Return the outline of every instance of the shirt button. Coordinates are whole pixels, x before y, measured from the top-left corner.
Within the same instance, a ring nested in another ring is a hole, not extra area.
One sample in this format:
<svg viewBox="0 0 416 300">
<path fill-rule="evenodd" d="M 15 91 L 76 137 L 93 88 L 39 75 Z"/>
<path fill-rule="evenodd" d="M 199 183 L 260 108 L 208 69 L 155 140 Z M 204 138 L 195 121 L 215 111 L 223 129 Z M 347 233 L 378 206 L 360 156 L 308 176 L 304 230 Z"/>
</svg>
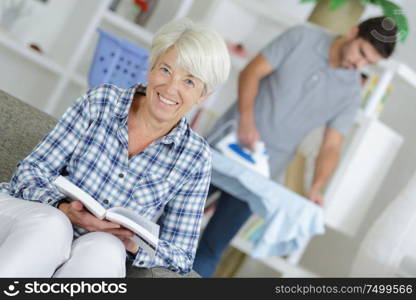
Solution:
<svg viewBox="0 0 416 300">
<path fill-rule="evenodd" d="M 103 202 L 105 203 L 103 204 L 108 204 L 109 202 L 108 198 L 107 200 L 106 198 Z"/>
<path fill-rule="evenodd" d="M 312 79 L 315 81 L 318 80 L 319 77 L 317 75 L 313 75 Z"/>
<path fill-rule="evenodd" d="M 124 176 L 123 172 L 122 174 L 121 172 L 118 176 L 120 177 L 118 178 L 123 178 Z"/>
</svg>

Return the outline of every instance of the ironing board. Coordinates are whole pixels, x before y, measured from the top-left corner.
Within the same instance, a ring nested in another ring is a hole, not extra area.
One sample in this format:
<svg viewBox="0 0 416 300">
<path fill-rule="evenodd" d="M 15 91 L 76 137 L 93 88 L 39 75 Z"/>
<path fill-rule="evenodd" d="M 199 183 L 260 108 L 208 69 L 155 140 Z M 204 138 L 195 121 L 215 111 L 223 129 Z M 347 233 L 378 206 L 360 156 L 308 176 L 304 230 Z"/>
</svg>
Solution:
<svg viewBox="0 0 416 300">
<path fill-rule="evenodd" d="M 280 184 L 252 171 L 244 166 L 227 157 L 211 147 L 213 168 L 211 183 L 243 201 L 247 202 L 253 213 L 263 218 L 264 222 L 262 226 L 257 232 L 250 255 L 255 258 L 264 258 L 277 255 L 288 255 L 303 245 L 304 241 L 309 239 L 315 235 L 324 233 L 324 217 L 322 208 L 305 198 L 289 190 Z"/>
</svg>

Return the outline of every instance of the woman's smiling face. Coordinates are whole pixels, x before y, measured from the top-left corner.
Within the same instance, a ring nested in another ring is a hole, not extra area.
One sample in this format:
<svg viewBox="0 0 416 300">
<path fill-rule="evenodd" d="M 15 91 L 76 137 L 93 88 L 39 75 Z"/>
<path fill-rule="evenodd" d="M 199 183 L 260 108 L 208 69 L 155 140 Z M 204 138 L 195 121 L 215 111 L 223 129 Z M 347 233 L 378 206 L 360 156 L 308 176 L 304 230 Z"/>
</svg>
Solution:
<svg viewBox="0 0 416 300">
<path fill-rule="evenodd" d="M 200 104 L 208 96 L 203 96 L 204 84 L 201 80 L 195 77 L 177 63 L 177 50 L 173 47 L 170 48 L 160 56 L 153 67 L 149 72 L 148 77 L 148 83 L 146 91 L 146 102 L 145 106 L 154 118 L 161 122 L 177 123 L 195 104 Z"/>
</svg>

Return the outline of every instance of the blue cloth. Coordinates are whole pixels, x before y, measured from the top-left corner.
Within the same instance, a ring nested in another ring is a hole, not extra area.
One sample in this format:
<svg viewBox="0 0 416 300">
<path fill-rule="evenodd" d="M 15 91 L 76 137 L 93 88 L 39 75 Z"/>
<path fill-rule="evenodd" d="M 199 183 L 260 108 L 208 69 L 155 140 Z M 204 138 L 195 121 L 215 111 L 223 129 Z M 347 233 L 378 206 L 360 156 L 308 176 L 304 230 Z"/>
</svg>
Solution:
<svg viewBox="0 0 416 300">
<path fill-rule="evenodd" d="M 186 273 L 191 270 L 199 235 L 205 201 L 210 182 L 211 170 L 211 154 L 207 142 L 191 130 L 185 117 L 166 135 L 155 141 L 143 151 L 129 158 L 128 153 L 128 129 L 127 122 L 130 106 L 133 101 L 135 93 L 145 93 L 145 86 L 138 85 L 125 89 L 106 84 L 90 90 L 70 107 L 55 127 L 19 165 L 10 183 L 0 184 L 0 191 L 19 198 L 53 204 L 64 197 L 51 182 L 65 170 L 68 179 L 95 198 L 105 209 L 117 206 L 128 207 L 144 217 L 152 220 L 160 216 L 160 239 L 154 260 L 141 248 L 137 254 L 133 264 L 142 267 L 162 266 L 180 273 Z M 75 228 L 76 237 L 86 232 L 80 228 Z"/>
<path fill-rule="evenodd" d="M 263 258 L 275 255 L 286 255 L 296 250 L 302 241 L 315 235 L 324 233 L 324 215 L 321 207 L 299 195 L 289 190 L 278 183 L 268 179 L 250 170 L 219 153 L 212 148 L 213 164 L 212 184 L 241 200 L 246 201 L 252 212 L 264 219 L 264 223 L 254 240 L 253 251 L 251 255 L 256 258 Z"/>
</svg>

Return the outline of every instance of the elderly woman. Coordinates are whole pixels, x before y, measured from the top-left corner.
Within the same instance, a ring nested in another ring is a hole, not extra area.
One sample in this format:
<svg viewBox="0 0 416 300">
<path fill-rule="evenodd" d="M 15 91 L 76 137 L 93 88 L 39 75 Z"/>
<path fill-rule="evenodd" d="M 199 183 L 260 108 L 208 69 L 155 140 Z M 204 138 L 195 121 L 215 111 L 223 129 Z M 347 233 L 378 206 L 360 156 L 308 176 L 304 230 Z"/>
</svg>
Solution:
<svg viewBox="0 0 416 300">
<path fill-rule="evenodd" d="M 202 103 L 212 91 L 228 77 L 230 65 L 228 53 L 224 41 L 217 33 L 209 29 L 197 26 L 187 19 L 168 23 L 158 31 L 152 43 L 147 86 L 140 84 L 124 89 L 107 84 L 92 89 L 79 99 L 69 108 L 53 130 L 41 141 L 30 155 L 20 162 L 11 182 L 0 184 L 0 256 L 0 276 L 17 277 L 125 277 L 126 256 L 134 266 L 145 268 L 160 266 L 184 275 L 191 270 L 196 249 L 204 205 L 210 181 L 211 168 L 209 147 L 204 139 L 191 130 L 184 116 L 194 105 Z M 139 214 L 153 220 L 159 216 L 160 238 L 155 258 L 151 257 L 129 238 L 134 234 L 118 224 L 98 219 L 86 210 L 79 201 L 68 203 L 51 182 L 60 174 L 64 174 L 74 183 L 89 193 L 105 207 L 121 206 L 130 208 Z"/>
</svg>

